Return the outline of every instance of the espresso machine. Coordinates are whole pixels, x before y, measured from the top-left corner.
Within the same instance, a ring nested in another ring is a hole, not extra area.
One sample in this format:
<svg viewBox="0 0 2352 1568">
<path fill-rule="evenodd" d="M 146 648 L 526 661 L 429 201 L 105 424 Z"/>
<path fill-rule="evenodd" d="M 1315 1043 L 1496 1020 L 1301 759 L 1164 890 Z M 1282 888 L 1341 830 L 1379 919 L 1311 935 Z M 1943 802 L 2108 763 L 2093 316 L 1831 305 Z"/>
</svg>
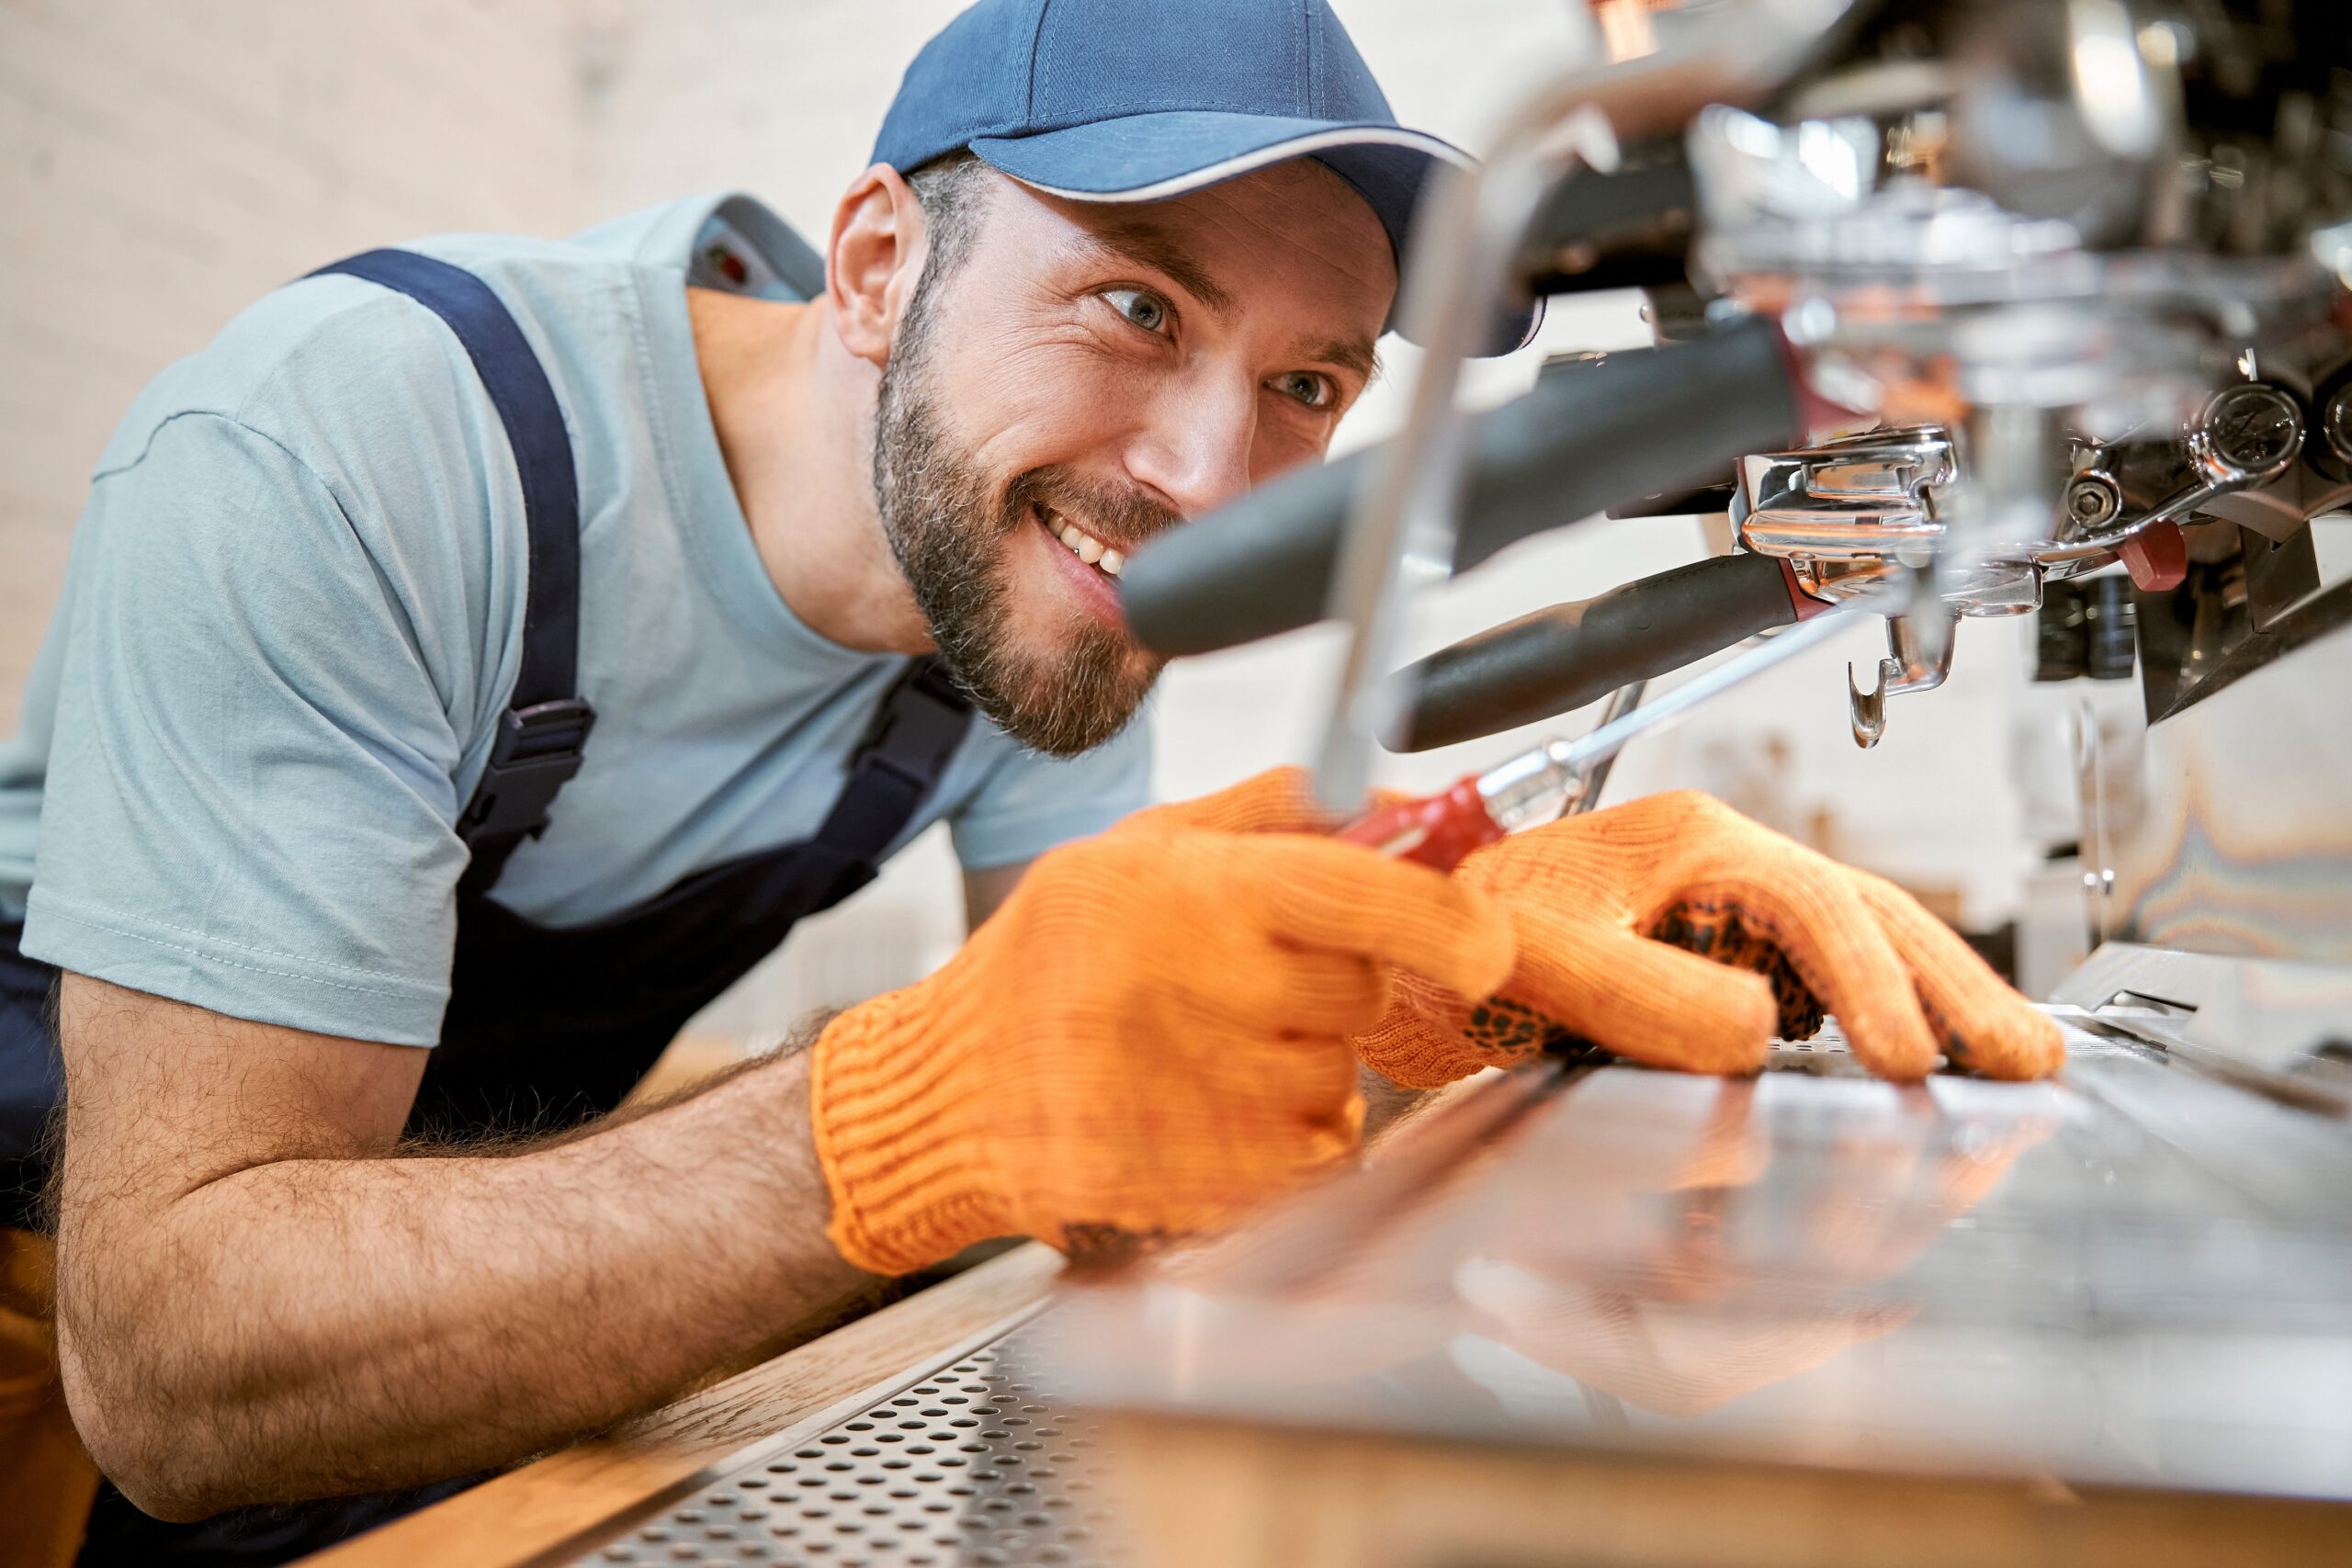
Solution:
<svg viewBox="0 0 2352 1568">
<path fill-rule="evenodd" d="M 1618 694 L 1616 727 L 1645 684 L 1735 645 L 1754 645 L 1709 676 L 1715 691 L 1789 654 L 1773 644 L 1820 615 L 1883 616 L 1887 653 L 1839 693 L 1863 748 L 1943 682 L 1978 617 L 2040 616 L 2041 680 L 2135 680 L 2143 700 L 2127 734 L 2087 724 L 2077 741 L 2083 919 L 2096 953 L 2047 999 L 2154 1045 L 2344 1109 L 2352 1100 L 2352 22 L 2328 4 L 2086 0 L 1898 4 L 1723 0 L 1713 4 L 1601 6 L 1610 62 L 1544 85 L 1510 117 L 1486 165 L 1433 194 L 1402 309 L 1430 348 L 1402 434 L 1378 449 L 1281 481 L 1138 555 L 1123 591 L 1139 635 L 1170 654 L 1194 654 L 1331 616 L 1351 629 L 1317 782 L 1335 810 L 1361 802 L 1375 748 L 1450 745 Z M 1498 626 L 1398 670 L 1394 654 L 1407 599 L 1525 538 L 1602 513 L 1722 513 L 1732 551 Z M 1551 366 L 1531 393 L 1477 417 L 1456 407 L 1458 371 L 1504 302 L 1626 287 L 1644 289 L 1658 347 Z"/>
<path fill-rule="evenodd" d="M 2033 615 L 2044 690 L 2134 698 L 2083 705 L 2069 747 L 2080 819 L 2069 872 L 2088 956 L 2044 996 L 2070 1049 L 2058 1078 L 2001 1085 L 1951 1071 L 1899 1086 L 1863 1074 L 1829 1027 L 1745 1080 L 1646 1071 L 1570 1049 L 1465 1083 L 1405 1120 L 1365 1161 L 1216 1239 L 1113 1267 L 1079 1261 L 1057 1302 L 699 1479 L 683 1508 L 808 1502 L 824 1483 L 868 1506 L 788 1521 L 828 1561 L 887 1561 L 901 1527 L 937 1562 L 1445 1565 L 2352 1561 L 2352 17 L 2324 0 L 1596 0 L 1593 62 L 1542 84 L 1508 112 L 1484 162 L 1429 194 L 1399 311 L 1427 352 L 1390 442 L 1272 484 L 1139 551 L 1122 578 L 1131 625 L 1159 652 L 1183 657 L 1337 618 L 1349 637 L 1316 777 L 1335 811 L 1361 809 L 1377 750 L 1453 745 L 1611 698 L 1602 729 L 1554 750 L 1545 811 L 1589 807 L 1616 748 L 1859 619 L 1884 621 L 1885 654 L 1835 690 L 1860 746 L 1927 716 L 1975 619 Z M 1407 604 L 1519 540 L 1610 512 L 1721 514 L 1727 551 L 1497 626 L 1416 662 L 1397 656 Z M 1459 372 L 1507 310 L 1579 290 L 1643 289 L 1656 347 L 1565 360 L 1501 408 L 1465 412 Z M 921 1412 L 958 1439 L 922 1469 L 870 1436 Z"/>
</svg>

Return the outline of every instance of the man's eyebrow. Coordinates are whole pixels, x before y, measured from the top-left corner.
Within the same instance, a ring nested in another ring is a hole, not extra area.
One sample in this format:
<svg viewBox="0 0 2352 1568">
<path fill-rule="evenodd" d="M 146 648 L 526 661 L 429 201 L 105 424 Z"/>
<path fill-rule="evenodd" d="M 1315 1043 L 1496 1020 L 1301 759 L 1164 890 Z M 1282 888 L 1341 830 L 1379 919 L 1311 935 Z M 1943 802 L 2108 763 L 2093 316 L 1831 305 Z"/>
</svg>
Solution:
<svg viewBox="0 0 2352 1568">
<path fill-rule="evenodd" d="M 1233 304 L 1230 292 L 1215 280 L 1177 238 L 1161 226 L 1145 218 L 1123 216 L 1109 218 L 1087 231 L 1091 245 L 1135 263 L 1155 269 L 1179 284 L 1214 311 L 1224 314 Z"/>
<path fill-rule="evenodd" d="M 1380 365 L 1375 346 L 1368 339 L 1330 339 L 1309 345 L 1305 352 L 1308 358 L 1332 364 L 1351 371 L 1368 384 L 1380 374 Z"/>
</svg>

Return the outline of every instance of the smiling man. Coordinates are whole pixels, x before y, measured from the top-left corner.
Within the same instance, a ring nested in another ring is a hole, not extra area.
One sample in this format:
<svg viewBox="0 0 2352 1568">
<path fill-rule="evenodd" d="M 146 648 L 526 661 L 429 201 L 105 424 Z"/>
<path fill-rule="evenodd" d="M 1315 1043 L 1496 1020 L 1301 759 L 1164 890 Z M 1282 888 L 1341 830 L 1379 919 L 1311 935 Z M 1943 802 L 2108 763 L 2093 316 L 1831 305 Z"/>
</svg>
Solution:
<svg viewBox="0 0 2352 1568">
<path fill-rule="evenodd" d="M 1169 817 L 1103 833 L 1147 801 L 1147 733 L 1133 721 L 1158 670 L 1121 623 L 1116 574 L 1149 537 L 1322 452 L 1372 374 L 1411 205 L 1443 144 L 1402 129 L 1320 0 L 984 0 L 924 49 L 817 253 L 748 197 L 684 202 L 560 243 L 459 236 L 367 254 L 274 292 L 148 389 L 104 452 L 19 738 L 0 752 L 0 1079 L 24 1184 L 44 1178 L 37 1134 L 64 1083 L 56 1210 L 59 1350 L 74 1424 L 107 1476 L 83 1560 L 151 1560 L 182 1549 L 280 1558 L 415 1499 L 363 1497 L 482 1472 L 609 1424 L 977 1240 L 1193 1231 L 1351 1152 L 1362 1114 L 1349 1036 L 1380 1017 L 1394 964 L 1482 997 L 1510 966 L 1509 922 L 1467 886 L 1306 834 L 1259 846 Z M 931 822 L 944 819 L 965 866 L 977 935 L 940 974 L 835 1018 L 813 1043 L 649 1112 L 609 1115 L 691 1013 Z M 334 1497 L 360 1500 L 254 1518 L 223 1509 Z"/>
</svg>

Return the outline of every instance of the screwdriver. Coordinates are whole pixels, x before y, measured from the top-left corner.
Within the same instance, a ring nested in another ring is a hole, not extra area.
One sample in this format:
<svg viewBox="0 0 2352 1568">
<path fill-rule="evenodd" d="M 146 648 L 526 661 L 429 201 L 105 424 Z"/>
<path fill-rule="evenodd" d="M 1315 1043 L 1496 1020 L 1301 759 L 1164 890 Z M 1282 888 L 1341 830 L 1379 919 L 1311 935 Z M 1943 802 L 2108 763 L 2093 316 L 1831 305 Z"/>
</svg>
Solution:
<svg viewBox="0 0 2352 1568">
<path fill-rule="evenodd" d="M 1372 810 L 1337 831 L 1336 837 L 1389 856 L 1450 871 L 1472 852 L 1522 829 L 1557 820 L 1594 793 L 1596 774 L 1634 737 L 1672 723 L 1714 697 L 1839 632 L 1862 615 L 1883 612 L 1883 594 L 1862 595 L 1770 637 L 1740 657 L 1718 665 L 1657 699 L 1611 718 L 1578 739 L 1553 739 L 1482 773 L 1466 775 L 1442 792 Z"/>
</svg>

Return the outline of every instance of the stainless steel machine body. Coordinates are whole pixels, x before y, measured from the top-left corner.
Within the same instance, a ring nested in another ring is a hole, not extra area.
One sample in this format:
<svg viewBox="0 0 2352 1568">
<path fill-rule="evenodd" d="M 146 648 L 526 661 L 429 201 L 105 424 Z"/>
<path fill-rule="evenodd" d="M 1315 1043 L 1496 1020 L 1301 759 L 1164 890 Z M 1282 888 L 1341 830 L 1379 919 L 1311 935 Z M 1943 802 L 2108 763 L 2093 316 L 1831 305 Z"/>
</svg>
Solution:
<svg viewBox="0 0 2352 1568">
<path fill-rule="evenodd" d="M 1433 1439 L 1670 1453 L 1698 1460 L 2352 1501 L 2352 1143 L 2339 1124 L 2177 1070 L 2148 1048 L 2078 1035 L 2064 1081 L 2016 1086 L 1948 1077 L 1908 1088 L 1870 1080 L 1834 1043 L 1784 1050 L 1759 1079 L 1725 1081 L 1613 1066 L 1550 1069 L 1485 1086 L 1414 1154 L 1303 1199 L 1247 1233 L 1069 1302 L 1056 1362 L 1070 1396 L 1128 1409 Z"/>
</svg>

